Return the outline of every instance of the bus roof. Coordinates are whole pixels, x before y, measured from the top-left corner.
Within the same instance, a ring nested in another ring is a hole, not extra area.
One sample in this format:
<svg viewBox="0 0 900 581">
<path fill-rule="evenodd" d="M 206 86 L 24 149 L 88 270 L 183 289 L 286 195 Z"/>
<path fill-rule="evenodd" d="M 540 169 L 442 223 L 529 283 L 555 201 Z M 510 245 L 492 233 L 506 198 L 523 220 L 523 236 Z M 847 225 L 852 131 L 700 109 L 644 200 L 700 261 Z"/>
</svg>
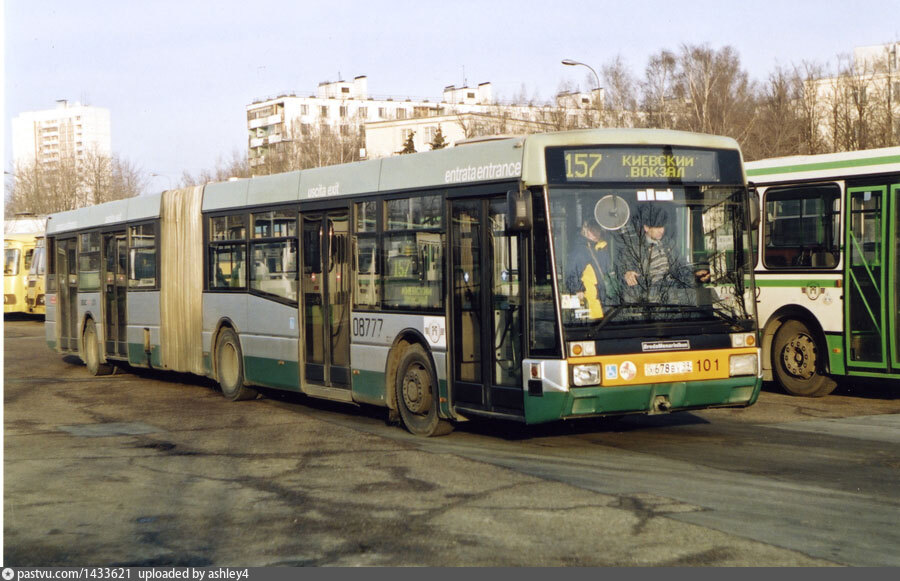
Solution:
<svg viewBox="0 0 900 581">
<path fill-rule="evenodd" d="M 86 207 L 55 214 L 48 217 L 46 231 L 48 235 L 97 226 L 117 224 L 159 217 L 162 194 L 147 195 L 108 202 L 100 205 Z"/>
<path fill-rule="evenodd" d="M 546 185 L 545 148 L 568 145 L 666 145 L 720 149 L 739 149 L 737 142 L 731 138 L 657 129 L 587 129 L 486 140 L 439 150 L 277 174 L 212 183 L 204 186 L 202 211 L 211 211 L 250 206 L 285 203 L 329 197 L 447 187 L 465 184 L 520 181 L 526 186 Z M 48 219 L 47 233 L 52 234 L 92 227 L 159 217 L 162 194 L 127 199 L 55 214 Z"/>
<path fill-rule="evenodd" d="M 900 147 L 885 148 L 826 154 L 795 156 L 765 159 L 746 163 L 747 178 L 758 184 L 792 180 L 804 180 L 823 179 L 847 176 L 900 172 Z"/>
</svg>

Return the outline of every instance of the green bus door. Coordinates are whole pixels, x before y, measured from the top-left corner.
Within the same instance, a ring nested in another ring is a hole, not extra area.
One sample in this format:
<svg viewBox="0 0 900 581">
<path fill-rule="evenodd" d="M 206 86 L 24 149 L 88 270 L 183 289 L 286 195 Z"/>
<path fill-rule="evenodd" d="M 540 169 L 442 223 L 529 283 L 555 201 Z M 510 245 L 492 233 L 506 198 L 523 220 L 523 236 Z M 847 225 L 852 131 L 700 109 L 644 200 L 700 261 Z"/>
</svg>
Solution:
<svg viewBox="0 0 900 581">
<path fill-rule="evenodd" d="M 900 373 L 900 317 L 898 313 L 898 220 L 899 214 L 897 196 L 900 184 L 888 186 L 871 186 L 847 188 L 847 222 L 845 262 L 845 351 L 849 373 L 875 374 Z"/>
</svg>

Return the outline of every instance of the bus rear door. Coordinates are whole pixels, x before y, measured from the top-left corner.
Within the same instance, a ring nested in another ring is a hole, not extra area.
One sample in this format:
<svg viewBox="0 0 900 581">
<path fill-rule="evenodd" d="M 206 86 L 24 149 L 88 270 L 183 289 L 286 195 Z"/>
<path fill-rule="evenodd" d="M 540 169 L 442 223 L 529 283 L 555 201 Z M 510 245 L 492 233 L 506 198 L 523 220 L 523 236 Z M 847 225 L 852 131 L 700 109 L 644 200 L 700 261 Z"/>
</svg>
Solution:
<svg viewBox="0 0 900 581">
<path fill-rule="evenodd" d="M 126 320 L 127 262 L 128 257 L 127 240 L 125 231 L 104 234 L 104 240 L 105 266 L 103 290 L 105 329 L 105 347 L 107 356 L 118 357 L 127 357 Z"/>
<path fill-rule="evenodd" d="M 77 264 L 77 238 L 71 238 L 58 240 L 56 245 L 57 259 L 58 298 L 57 303 L 57 317 L 59 332 L 60 349 L 66 351 L 78 351 L 78 287 Z"/>
<path fill-rule="evenodd" d="M 890 241 L 897 239 L 897 223 L 891 220 L 892 213 L 897 217 L 897 211 L 890 206 L 898 206 L 897 197 L 900 183 L 889 186 L 851 187 L 847 189 L 847 221 L 845 279 L 846 283 L 845 298 L 846 343 L 845 350 L 849 372 L 884 374 L 892 371 L 900 374 L 900 354 L 897 350 L 898 338 L 897 287 L 898 283 L 897 262 L 897 244 Z"/>
</svg>

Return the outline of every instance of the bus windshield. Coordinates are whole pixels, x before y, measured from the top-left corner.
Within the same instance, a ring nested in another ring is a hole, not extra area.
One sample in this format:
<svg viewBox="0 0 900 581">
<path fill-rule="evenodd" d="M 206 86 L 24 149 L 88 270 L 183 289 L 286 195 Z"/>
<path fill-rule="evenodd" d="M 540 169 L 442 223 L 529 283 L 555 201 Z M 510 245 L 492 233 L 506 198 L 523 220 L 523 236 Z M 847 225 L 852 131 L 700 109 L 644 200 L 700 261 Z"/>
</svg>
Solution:
<svg viewBox="0 0 900 581">
<path fill-rule="evenodd" d="M 12 248 L 5 249 L 4 264 L 4 275 L 18 275 L 20 250 Z"/>
<path fill-rule="evenodd" d="M 751 330 L 755 302 L 750 297 L 751 279 L 749 234 L 745 219 L 746 191 L 743 187 L 696 185 L 659 185 L 655 188 L 632 185 L 621 187 L 550 187 L 549 202 L 561 311 L 567 340 L 593 340 L 599 338 L 604 329 L 624 329 L 630 326 L 642 326 L 666 323 L 694 323 L 721 328 L 721 332 Z"/>
</svg>

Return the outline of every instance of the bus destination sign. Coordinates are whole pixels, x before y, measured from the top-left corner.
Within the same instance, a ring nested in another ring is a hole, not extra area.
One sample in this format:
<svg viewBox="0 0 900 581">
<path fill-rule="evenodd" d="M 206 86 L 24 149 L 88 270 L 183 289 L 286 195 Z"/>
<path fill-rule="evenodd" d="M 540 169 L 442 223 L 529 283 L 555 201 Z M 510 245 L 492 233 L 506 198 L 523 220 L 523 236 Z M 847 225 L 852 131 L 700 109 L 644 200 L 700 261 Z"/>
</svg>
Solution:
<svg viewBox="0 0 900 581">
<path fill-rule="evenodd" d="M 658 147 L 601 147 L 579 148 L 547 148 L 547 164 L 548 182 L 553 183 L 586 182 L 611 182 L 740 183 L 744 180 L 740 170 L 740 161 L 737 151 L 721 151 L 656 146 Z"/>
</svg>

